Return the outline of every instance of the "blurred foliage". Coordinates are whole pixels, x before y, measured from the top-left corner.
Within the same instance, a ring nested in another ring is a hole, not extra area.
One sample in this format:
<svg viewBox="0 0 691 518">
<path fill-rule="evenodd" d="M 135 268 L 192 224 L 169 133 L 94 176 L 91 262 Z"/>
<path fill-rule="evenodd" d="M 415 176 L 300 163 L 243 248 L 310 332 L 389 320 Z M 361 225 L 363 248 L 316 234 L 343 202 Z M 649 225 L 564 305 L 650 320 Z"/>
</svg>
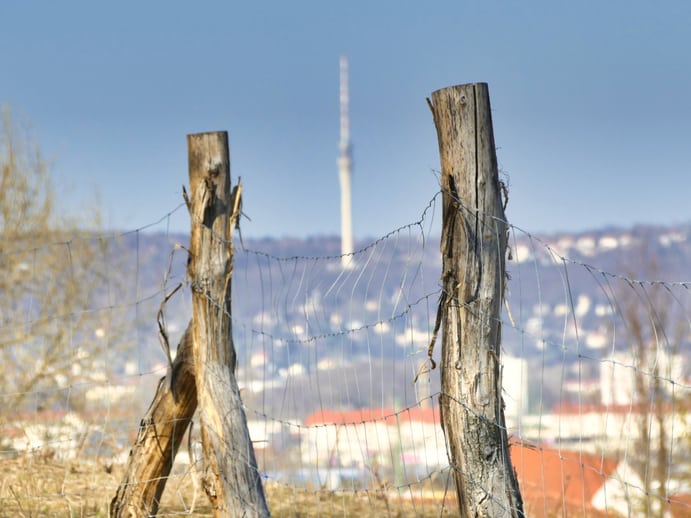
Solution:
<svg viewBox="0 0 691 518">
<path fill-rule="evenodd" d="M 97 208 L 79 206 L 75 212 L 65 210 L 66 203 L 61 203 L 46 162 L 28 130 L 14 121 L 8 108 L 1 111 L 0 134 L 0 327 L 0 396 L 4 412 L 12 414 L 49 408 L 57 404 L 69 407 L 80 404 L 79 383 L 107 377 L 102 351 L 112 340 L 110 332 L 115 312 L 110 310 L 101 311 L 93 308 L 113 306 L 103 298 L 103 287 L 112 285 L 107 257 L 114 243 L 96 238 L 93 230 L 100 220 Z"/>
</svg>

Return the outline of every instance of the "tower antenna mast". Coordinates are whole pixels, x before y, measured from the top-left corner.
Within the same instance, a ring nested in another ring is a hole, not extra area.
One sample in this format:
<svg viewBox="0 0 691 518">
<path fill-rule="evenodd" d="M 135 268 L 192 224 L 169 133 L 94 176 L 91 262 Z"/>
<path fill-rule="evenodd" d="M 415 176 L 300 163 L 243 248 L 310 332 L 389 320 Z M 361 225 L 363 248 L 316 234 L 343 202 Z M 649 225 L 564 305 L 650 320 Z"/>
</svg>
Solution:
<svg viewBox="0 0 691 518">
<path fill-rule="evenodd" d="M 352 210 L 351 198 L 352 166 L 349 119 L 348 67 L 348 57 L 341 54 L 339 63 L 340 67 L 340 93 L 339 97 L 340 105 L 340 136 L 338 165 L 341 196 L 341 242 L 342 266 L 345 270 L 353 267 L 353 251 Z"/>
</svg>

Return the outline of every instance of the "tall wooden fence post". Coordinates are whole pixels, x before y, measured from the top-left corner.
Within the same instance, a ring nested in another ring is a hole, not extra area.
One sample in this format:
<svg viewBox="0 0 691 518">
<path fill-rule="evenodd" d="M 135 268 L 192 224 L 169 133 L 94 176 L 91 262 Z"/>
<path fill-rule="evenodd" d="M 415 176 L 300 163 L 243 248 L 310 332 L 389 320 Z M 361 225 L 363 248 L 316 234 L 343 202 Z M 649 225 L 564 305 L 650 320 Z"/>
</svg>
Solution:
<svg viewBox="0 0 691 518">
<path fill-rule="evenodd" d="M 486 84 L 477 82 L 434 91 L 430 103 L 438 136 L 441 164 L 441 183 L 443 194 L 443 224 L 441 246 L 443 266 L 441 311 L 443 320 L 440 406 L 443 426 L 454 473 L 461 517 L 523 517 L 523 504 L 510 458 L 503 410 L 500 361 L 501 327 L 500 319 L 505 279 L 505 255 L 507 243 L 507 229 L 502 201 L 502 186 L 498 174 L 488 89 Z"/>
<path fill-rule="evenodd" d="M 239 212 L 240 185 L 231 190 L 228 138 L 226 131 L 188 135 L 188 146 L 190 193 L 188 204 L 192 222 L 188 271 L 192 288 L 193 329 L 193 355 L 204 459 L 203 486 L 215 509 L 215 516 L 270 516 L 268 511 L 235 375 L 236 355 L 232 339 L 231 316 L 231 283 L 233 252 L 232 231 Z"/>
</svg>

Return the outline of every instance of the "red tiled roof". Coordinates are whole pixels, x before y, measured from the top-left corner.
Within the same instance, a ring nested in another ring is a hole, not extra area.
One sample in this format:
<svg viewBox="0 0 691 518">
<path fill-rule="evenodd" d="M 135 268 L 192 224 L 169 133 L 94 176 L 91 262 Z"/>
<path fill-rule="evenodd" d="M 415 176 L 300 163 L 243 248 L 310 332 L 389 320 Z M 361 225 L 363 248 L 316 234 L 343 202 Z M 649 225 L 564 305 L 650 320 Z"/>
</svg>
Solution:
<svg viewBox="0 0 691 518">
<path fill-rule="evenodd" d="M 678 495 L 670 495 L 669 502 L 667 508 L 670 510 L 673 518 L 687 518 L 691 517 L 691 494 L 680 494 Z"/>
<path fill-rule="evenodd" d="M 440 424 L 440 416 L 438 407 L 427 408 L 417 407 L 412 407 L 403 410 L 395 411 L 389 408 L 375 409 L 368 409 L 368 408 L 349 410 L 323 410 L 317 411 L 307 416 L 304 421 L 305 426 L 359 424 L 369 422 L 384 422 L 390 425 L 394 425 L 401 422 L 420 422 L 432 424 Z"/>
<path fill-rule="evenodd" d="M 512 462 L 518 477 L 519 485 L 526 509 L 531 509 L 530 516 L 560 514 L 567 509 L 593 512 L 592 499 L 615 471 L 618 464 L 616 460 L 596 455 L 571 451 L 561 451 L 544 446 L 522 442 L 512 441 L 510 449 Z"/>
</svg>

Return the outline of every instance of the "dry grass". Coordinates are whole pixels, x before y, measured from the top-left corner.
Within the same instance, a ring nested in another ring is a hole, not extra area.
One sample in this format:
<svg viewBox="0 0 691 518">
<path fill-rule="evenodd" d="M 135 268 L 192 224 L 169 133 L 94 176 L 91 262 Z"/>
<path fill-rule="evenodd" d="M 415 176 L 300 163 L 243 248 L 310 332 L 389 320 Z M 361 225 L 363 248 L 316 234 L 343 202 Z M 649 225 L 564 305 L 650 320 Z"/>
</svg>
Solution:
<svg viewBox="0 0 691 518">
<path fill-rule="evenodd" d="M 0 517 L 107 517 L 109 504 L 122 477 L 124 467 L 82 462 L 61 462 L 47 458 L 25 456 L 14 459 L 0 459 Z M 398 491 L 367 490 L 338 492 L 307 488 L 289 487 L 269 481 L 265 486 L 268 503 L 273 517 L 309 518 L 314 517 L 436 517 L 457 515 L 457 507 L 452 488 L 448 494 L 438 488 L 416 486 Z M 206 517 L 213 516 L 206 497 L 196 483 L 196 478 L 182 465 L 176 468 L 166 487 L 158 516 L 183 516 Z M 531 516 L 562 516 L 564 511 L 560 502 L 526 502 L 526 511 Z M 585 516 L 606 516 L 590 510 Z M 584 510 L 575 509 L 573 514 L 581 516 Z"/>
<path fill-rule="evenodd" d="M 425 498 L 412 498 L 405 494 L 399 495 L 396 491 L 385 494 L 380 491 L 339 492 L 325 491 L 314 491 L 267 484 L 267 498 L 273 517 L 335 517 L 354 516 L 427 517 L 452 516 L 455 509 L 455 502 L 449 503 L 448 494 L 445 506 L 443 494 L 430 494 Z"/>
<path fill-rule="evenodd" d="M 53 459 L 26 456 L 14 459 L 0 459 L 0 517 L 107 517 L 109 504 L 123 475 L 123 467 L 79 462 L 60 462 Z M 443 492 L 424 490 L 424 497 L 410 492 L 383 492 L 379 490 L 339 492 L 290 487 L 268 482 L 265 487 L 269 506 L 274 517 L 305 517 L 384 516 L 399 517 L 416 516 L 427 517 L 452 516 L 455 504 L 447 494 L 445 506 Z M 212 516 L 204 493 L 195 483 L 195 478 L 183 467 L 177 469 L 168 482 L 158 516 Z"/>
<path fill-rule="evenodd" d="M 54 462 L 53 460 L 30 457 L 22 457 L 15 459 L 0 459 L 0 516 L 14 517 L 63 516 L 75 517 L 84 516 L 108 516 L 107 512 L 109 500 L 108 495 L 113 495 L 118 483 L 118 474 L 108 471 L 105 467 L 87 464 Z"/>
</svg>

